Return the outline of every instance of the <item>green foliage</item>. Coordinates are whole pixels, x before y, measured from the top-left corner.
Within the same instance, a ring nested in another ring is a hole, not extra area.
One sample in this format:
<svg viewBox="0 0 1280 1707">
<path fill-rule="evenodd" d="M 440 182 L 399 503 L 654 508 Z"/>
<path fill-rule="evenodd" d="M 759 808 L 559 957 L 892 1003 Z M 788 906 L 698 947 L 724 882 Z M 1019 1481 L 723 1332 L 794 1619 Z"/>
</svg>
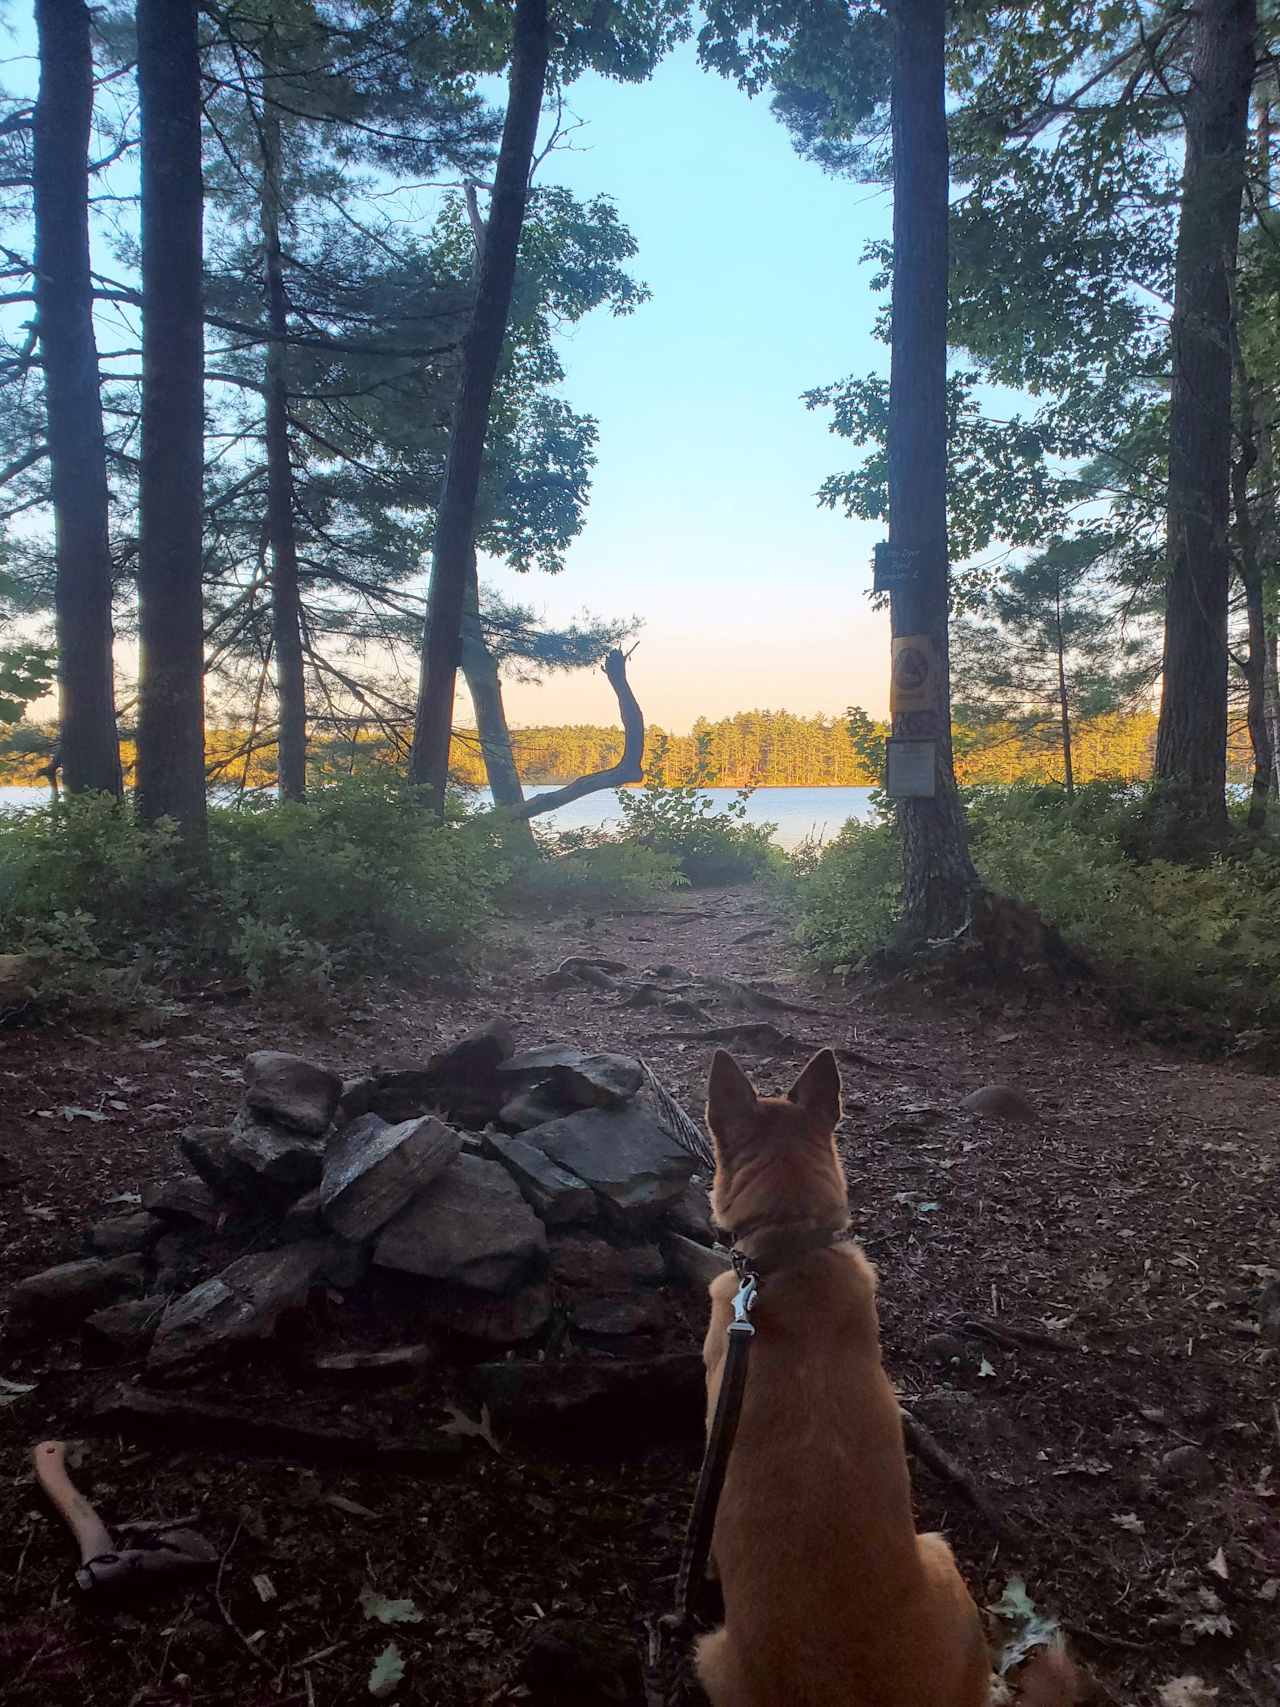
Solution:
<svg viewBox="0 0 1280 1707">
<path fill-rule="evenodd" d="M 211 810 L 208 871 L 187 867 L 176 828 L 165 820 L 151 827 L 105 796 L 82 796 L 0 817 L 0 950 L 39 951 L 79 962 L 144 968 L 148 976 L 220 973 L 246 977 L 255 989 L 326 989 L 331 979 L 361 973 L 403 974 L 479 936 L 506 871 L 491 832 L 467 820 L 439 826 L 418 804 L 414 791 L 394 775 L 376 774 L 317 789 L 307 802 Z"/>
<path fill-rule="evenodd" d="M 54 679 L 53 654 L 51 648 L 32 645 L 0 646 L 0 725 L 17 723 L 21 720 L 28 705 L 49 691 Z"/>
<path fill-rule="evenodd" d="M 1033 906 L 1104 969 L 1156 1005 L 1190 1006 L 1238 1029 L 1280 1026 L 1280 851 L 1270 844 L 1194 866 L 1131 857 L 1143 845 L 1152 804 L 1151 792 L 1100 782 L 1082 787 L 1070 803 L 1059 787 L 975 791 L 969 801 L 970 845 L 984 884 Z M 900 848 L 894 827 L 850 824 L 818 856 L 796 888 L 800 936 L 820 963 L 843 967 L 890 939 L 899 914 Z"/>
<path fill-rule="evenodd" d="M 568 907 L 590 906 L 619 908 L 638 907 L 686 883 L 676 854 L 631 842 L 601 831 L 576 830 L 559 832 L 535 832 L 536 848 L 533 856 L 514 864 L 508 894 L 517 904 L 534 906 L 551 911 Z"/>
<path fill-rule="evenodd" d="M 623 791 L 619 799 L 623 816 L 622 840 L 675 858 L 685 880 L 695 887 L 752 882 L 782 868 L 784 857 L 773 841 L 776 824 L 751 825 L 745 822 L 751 789 L 740 790 L 733 801 L 721 810 L 697 782 L 669 787 L 651 779 L 641 791 Z M 656 754 L 655 767 L 662 755 Z"/>
</svg>

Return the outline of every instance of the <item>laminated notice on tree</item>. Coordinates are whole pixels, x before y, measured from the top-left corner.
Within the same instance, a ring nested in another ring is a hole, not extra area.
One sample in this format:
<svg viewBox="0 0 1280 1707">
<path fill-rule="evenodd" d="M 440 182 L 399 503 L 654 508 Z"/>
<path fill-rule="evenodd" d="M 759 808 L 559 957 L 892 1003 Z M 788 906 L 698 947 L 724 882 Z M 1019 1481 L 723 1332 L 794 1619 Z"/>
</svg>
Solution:
<svg viewBox="0 0 1280 1707">
<path fill-rule="evenodd" d="M 892 798 L 931 798 L 935 795 L 937 741 L 891 738 L 886 743 L 886 793 Z"/>
<path fill-rule="evenodd" d="M 936 662 L 931 639 L 928 635 L 894 636 L 891 645 L 890 713 L 894 717 L 901 713 L 934 710 L 939 700 Z"/>
</svg>

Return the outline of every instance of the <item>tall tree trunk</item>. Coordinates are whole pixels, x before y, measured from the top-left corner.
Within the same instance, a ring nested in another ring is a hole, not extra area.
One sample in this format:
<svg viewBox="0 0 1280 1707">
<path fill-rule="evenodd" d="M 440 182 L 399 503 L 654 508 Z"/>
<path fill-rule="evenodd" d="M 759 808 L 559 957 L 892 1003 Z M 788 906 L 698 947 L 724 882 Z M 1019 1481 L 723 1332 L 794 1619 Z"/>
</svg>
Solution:
<svg viewBox="0 0 1280 1707">
<path fill-rule="evenodd" d="M 173 817 L 196 849 L 203 843 L 206 825 L 202 563 L 203 399 L 202 202 L 199 63 L 196 0 L 137 0 L 138 74 L 142 138 L 141 217 L 143 324 L 139 582 L 140 671 L 137 746 L 137 801 L 145 818 Z"/>
<path fill-rule="evenodd" d="M 428 787 L 433 808 L 443 815 L 469 553 L 473 547 L 476 505 L 492 395 L 507 328 L 534 145 L 544 90 L 549 43 L 547 0 L 517 0 L 507 108 L 472 316 L 463 346 L 460 385 L 452 425 L 449 452 L 438 513 L 410 771 L 411 779 Z"/>
<path fill-rule="evenodd" d="M 1265 651 L 1265 710 L 1272 761 L 1269 791 L 1272 801 L 1280 795 L 1280 663 L 1276 613 L 1272 611 L 1266 614 Z"/>
<path fill-rule="evenodd" d="M 305 796 L 307 735 L 305 688 L 294 503 L 294 486 L 288 418 L 288 306 L 280 233 L 282 159 L 280 118 L 267 93 L 261 125 L 262 154 L 261 215 L 268 302 L 268 342 L 265 366 L 265 425 L 267 464 L 267 532 L 272 564 L 271 588 L 273 641 L 278 701 L 278 785 L 281 798 L 299 800 Z"/>
<path fill-rule="evenodd" d="M 89 10 L 82 0 L 36 0 L 41 75 L 34 119 L 35 282 L 38 332 L 44 371 L 55 537 L 60 753 L 67 789 L 122 793 L 113 685 L 112 572 L 109 539 L 108 492 L 98 358 L 94 331 L 88 214 L 88 168 L 93 96 L 93 72 Z"/>
<path fill-rule="evenodd" d="M 892 115 L 894 189 L 891 370 L 888 433 L 890 544 L 915 553 L 912 573 L 891 595 L 892 636 L 922 636 L 932 652 L 932 703 L 928 711 L 894 715 L 894 735 L 927 735 L 936 741 L 935 796 L 899 801 L 904 852 L 903 935 L 910 942 L 951 934 L 967 921 L 979 881 L 968 852 L 965 821 L 955 787 L 951 745 L 948 622 L 946 358 L 947 349 L 949 152 L 946 127 L 944 66 L 945 0 L 895 0 Z"/>
<path fill-rule="evenodd" d="M 1065 648 L 1061 616 L 1061 598 L 1059 589 L 1056 604 L 1056 649 L 1059 690 L 1061 738 L 1064 766 L 1064 785 L 1067 799 L 1072 800 L 1075 793 L 1069 696 L 1065 665 Z"/>
<path fill-rule="evenodd" d="M 1168 573 L 1162 698 L 1157 733 L 1155 776 L 1177 801 L 1170 838 L 1184 848 L 1217 842 L 1226 834 L 1227 626 L 1230 562 L 1228 532 L 1232 446 L 1232 330 L 1234 287 L 1248 131 L 1249 98 L 1255 65 L 1256 0 L 1203 0 L 1198 12 L 1190 87 L 1186 100 L 1186 150 L 1176 263 L 1169 442 Z"/>
<path fill-rule="evenodd" d="M 1240 455 L 1232 460 L 1231 478 L 1234 519 L 1240 577 L 1245 593 L 1247 620 L 1247 651 L 1240 664 L 1247 688 L 1247 725 L 1254 757 L 1254 768 L 1247 819 L 1248 828 L 1258 834 L 1265 829 L 1273 760 L 1266 706 L 1267 644 L 1262 567 L 1259 554 L 1259 533 L 1251 506 L 1250 479 L 1258 460 L 1257 437 L 1259 414 L 1253 388 L 1238 343 L 1235 339 L 1240 419 Z"/>
<path fill-rule="evenodd" d="M 469 559 L 462 637 L 461 664 L 475 712 L 478 738 L 489 784 L 495 806 L 509 808 L 524 806 L 524 795 L 517 768 L 503 702 L 498 663 L 486 644 L 480 614 L 476 555 L 473 547 Z"/>
</svg>

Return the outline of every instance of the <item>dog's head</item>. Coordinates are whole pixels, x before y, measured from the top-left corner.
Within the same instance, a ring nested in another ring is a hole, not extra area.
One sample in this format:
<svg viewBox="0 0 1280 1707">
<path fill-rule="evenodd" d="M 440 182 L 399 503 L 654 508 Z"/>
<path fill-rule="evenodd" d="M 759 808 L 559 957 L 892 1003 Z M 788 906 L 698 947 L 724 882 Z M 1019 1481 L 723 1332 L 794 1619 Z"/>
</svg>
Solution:
<svg viewBox="0 0 1280 1707">
<path fill-rule="evenodd" d="M 796 1225 L 838 1231 L 848 1220 L 847 1188 L 835 1148 L 834 1133 L 841 1111 L 839 1068 L 830 1049 L 815 1054 L 785 1097 L 760 1097 L 733 1058 L 721 1050 L 715 1053 L 709 1078 L 707 1120 L 715 1144 L 716 1170 L 712 1203 L 717 1226 L 741 1237 L 757 1229 Z"/>
</svg>

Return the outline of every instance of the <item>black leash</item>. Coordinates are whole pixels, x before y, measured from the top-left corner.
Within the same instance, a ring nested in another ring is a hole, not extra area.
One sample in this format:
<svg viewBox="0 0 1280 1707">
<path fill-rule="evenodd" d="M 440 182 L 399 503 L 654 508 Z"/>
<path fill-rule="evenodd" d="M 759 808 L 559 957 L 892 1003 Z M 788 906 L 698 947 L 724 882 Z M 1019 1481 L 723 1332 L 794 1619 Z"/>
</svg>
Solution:
<svg viewBox="0 0 1280 1707">
<path fill-rule="evenodd" d="M 676 1675 L 677 1669 L 687 1672 L 688 1638 L 693 1627 L 692 1600 L 705 1576 L 719 1502 L 734 1441 L 746 1385 L 750 1347 L 755 1331 L 748 1317 L 756 1299 L 759 1279 L 748 1259 L 736 1250 L 732 1255 L 740 1286 L 732 1301 L 732 1317 L 727 1330 L 727 1348 L 717 1403 L 700 1471 L 677 1576 L 673 1612 L 649 1624 L 645 1676 L 646 1707 L 669 1707 L 691 1680 Z"/>
</svg>

